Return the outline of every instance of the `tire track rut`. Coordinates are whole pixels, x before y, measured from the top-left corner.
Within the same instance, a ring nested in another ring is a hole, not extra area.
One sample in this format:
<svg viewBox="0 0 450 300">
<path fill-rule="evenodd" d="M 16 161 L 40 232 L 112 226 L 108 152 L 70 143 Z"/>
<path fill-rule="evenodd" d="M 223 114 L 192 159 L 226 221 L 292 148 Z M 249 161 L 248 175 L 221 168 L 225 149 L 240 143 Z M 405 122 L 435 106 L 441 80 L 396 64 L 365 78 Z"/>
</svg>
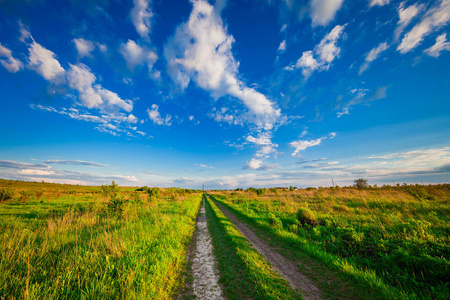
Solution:
<svg viewBox="0 0 450 300">
<path fill-rule="evenodd" d="M 305 300 L 314 299 L 322 299 L 320 290 L 314 282 L 308 277 L 300 272 L 296 266 L 297 263 L 284 257 L 273 248 L 259 238 L 254 232 L 241 222 L 221 204 L 215 201 L 214 202 L 224 215 L 232 221 L 236 227 L 258 252 L 262 254 L 267 261 L 269 261 L 276 271 L 286 279 L 293 289 L 297 289 Z"/>
</svg>

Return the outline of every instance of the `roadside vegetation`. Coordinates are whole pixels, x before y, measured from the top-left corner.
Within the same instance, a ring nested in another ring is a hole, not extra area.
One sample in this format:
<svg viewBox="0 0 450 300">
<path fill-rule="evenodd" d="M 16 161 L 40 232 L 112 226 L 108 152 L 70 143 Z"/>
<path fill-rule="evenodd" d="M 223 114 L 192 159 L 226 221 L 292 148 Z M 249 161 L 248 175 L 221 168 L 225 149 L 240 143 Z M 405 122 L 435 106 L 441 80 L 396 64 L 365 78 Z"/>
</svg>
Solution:
<svg viewBox="0 0 450 300">
<path fill-rule="evenodd" d="M 119 187 L 114 183 L 100 187 L 92 187 L 0 180 L 0 298 L 11 299 L 170 299 L 180 291 L 185 277 L 183 274 L 187 263 L 185 254 L 195 226 L 195 220 L 201 201 L 201 194 L 190 190 L 174 189 Z"/>
<path fill-rule="evenodd" d="M 301 296 L 293 291 L 288 284 L 279 274 L 272 270 L 269 264 L 265 261 L 263 256 L 257 252 L 235 227 L 228 218 L 226 218 L 213 202 L 208 199 L 205 204 L 207 220 L 213 239 L 213 243 L 218 261 L 218 265 L 220 272 L 220 278 L 219 282 L 223 285 L 227 299 L 301 299 Z"/>
<path fill-rule="evenodd" d="M 211 193 L 213 198 L 219 201 L 242 220 L 263 232 L 276 244 L 286 250 L 293 259 L 301 260 L 304 253 L 352 283 L 360 294 L 372 299 L 450 299 L 450 195 L 450 185 L 406 185 L 377 187 L 370 187 L 360 182 L 359 187 L 310 188 L 301 190 L 275 189 L 253 189 Z"/>
</svg>

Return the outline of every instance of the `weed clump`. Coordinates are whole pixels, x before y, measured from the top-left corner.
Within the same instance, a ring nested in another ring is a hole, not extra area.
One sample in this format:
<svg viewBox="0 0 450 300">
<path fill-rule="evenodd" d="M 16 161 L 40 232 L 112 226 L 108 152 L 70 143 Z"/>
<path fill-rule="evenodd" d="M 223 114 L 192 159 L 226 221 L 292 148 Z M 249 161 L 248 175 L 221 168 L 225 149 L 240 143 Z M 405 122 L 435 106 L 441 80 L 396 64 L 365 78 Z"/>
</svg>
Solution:
<svg viewBox="0 0 450 300">
<path fill-rule="evenodd" d="M 310 209 L 306 208 L 299 208 L 299 210 L 297 212 L 296 216 L 299 222 L 303 225 L 307 224 L 313 226 L 313 227 L 318 225 L 318 223 L 315 217 L 313 212 Z"/>
<path fill-rule="evenodd" d="M 281 220 L 277 218 L 274 214 L 270 213 L 269 215 L 268 222 L 271 227 L 277 229 L 282 229 L 283 227 Z"/>
<path fill-rule="evenodd" d="M 13 198 L 14 195 L 14 191 L 12 189 L 2 188 L 0 190 L 0 202 L 6 201 Z"/>
</svg>

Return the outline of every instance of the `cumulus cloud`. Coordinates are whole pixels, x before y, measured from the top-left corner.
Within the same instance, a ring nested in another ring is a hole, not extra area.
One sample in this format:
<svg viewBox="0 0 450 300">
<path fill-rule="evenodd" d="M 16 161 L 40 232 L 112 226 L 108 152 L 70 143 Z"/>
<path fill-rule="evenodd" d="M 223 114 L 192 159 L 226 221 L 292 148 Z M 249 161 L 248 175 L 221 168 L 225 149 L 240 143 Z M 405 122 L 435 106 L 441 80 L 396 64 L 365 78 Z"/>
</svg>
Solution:
<svg viewBox="0 0 450 300">
<path fill-rule="evenodd" d="M 404 30 L 419 13 L 424 9 L 424 5 L 413 4 L 405 8 L 405 2 L 402 2 L 398 8 L 399 20 L 397 24 L 397 28 L 395 30 L 394 35 L 394 39 L 397 41 L 401 34 Z"/>
<path fill-rule="evenodd" d="M 342 5 L 343 0 L 312 0 L 309 4 L 309 14 L 311 18 L 313 27 L 320 25 L 323 26 L 327 25 L 334 19 L 335 15 Z"/>
<path fill-rule="evenodd" d="M 377 6 L 383 6 L 389 4 L 390 0 L 369 0 L 369 5 L 370 7 Z"/>
<path fill-rule="evenodd" d="M 130 114 L 127 118 L 127 122 L 130 123 L 134 124 L 138 122 L 138 118 L 136 117 L 132 114 Z"/>
<path fill-rule="evenodd" d="M 131 11 L 130 15 L 132 22 L 136 29 L 136 30 L 141 37 L 148 40 L 149 38 L 149 34 L 151 27 L 151 18 L 153 14 L 149 4 L 151 2 L 148 0 L 133 0 L 134 6 Z"/>
<path fill-rule="evenodd" d="M 88 56 L 86 57 L 91 57 L 91 53 L 95 48 L 95 46 L 93 42 L 82 38 L 75 38 L 77 39 L 73 39 L 74 45 L 75 43 L 75 48 L 77 49 L 78 55 L 81 58 Z"/>
<path fill-rule="evenodd" d="M 359 71 L 359 75 L 360 75 L 366 70 L 369 68 L 371 62 L 377 59 L 382 52 L 388 49 L 388 46 L 386 42 L 382 43 L 381 43 L 376 47 L 371 50 L 371 51 L 366 54 L 365 61 L 361 66 Z"/>
<path fill-rule="evenodd" d="M 122 109 L 129 112 L 133 109 L 131 100 L 123 100 L 115 93 L 104 88 L 98 84 L 94 84 L 96 80 L 96 77 L 86 65 L 80 63 L 76 65 L 69 64 L 70 68 L 67 72 L 67 78 L 69 85 L 69 87 L 77 91 L 82 104 L 84 106 L 88 108 L 99 108 L 110 111 L 116 108 Z"/>
<path fill-rule="evenodd" d="M 0 43 L 0 62 L 4 68 L 6 68 L 9 72 L 14 73 L 18 72 L 19 70 L 23 69 L 23 63 L 19 60 L 13 57 L 12 54 L 11 50 L 5 47 Z"/>
<path fill-rule="evenodd" d="M 426 36 L 448 24 L 450 20 L 450 0 L 442 0 L 441 2 L 430 9 L 426 12 L 424 16 L 419 23 L 414 26 L 403 38 L 397 49 L 402 54 L 409 52 L 420 44 Z"/>
<path fill-rule="evenodd" d="M 427 55 L 435 57 L 439 57 L 441 52 L 445 50 L 450 51 L 450 42 L 447 42 L 446 39 L 446 33 L 444 33 L 436 38 L 436 42 L 433 46 L 429 48 L 424 51 Z"/>
<path fill-rule="evenodd" d="M 39 44 L 33 40 L 29 47 L 28 67 L 35 71 L 43 77 L 48 81 L 56 84 L 64 82 L 65 71 L 56 58 L 56 55 L 51 51 L 43 47 Z"/>
<path fill-rule="evenodd" d="M 79 98 L 84 106 L 90 108 L 97 107 L 104 102 L 101 97 L 94 89 L 92 85 L 96 80 L 96 77 L 87 66 L 83 64 L 75 65 L 70 64 L 70 69 L 67 73 L 67 77 L 70 88 L 77 90 L 79 95 Z"/>
<path fill-rule="evenodd" d="M 159 108 L 159 106 L 155 104 L 153 104 L 150 109 L 147 110 L 149 117 L 152 120 L 154 124 L 160 125 L 171 126 L 172 124 L 172 116 L 169 114 L 165 114 L 167 115 L 163 118 L 158 110 Z"/>
<path fill-rule="evenodd" d="M 289 143 L 289 145 L 295 149 L 293 153 L 290 155 L 293 157 L 301 157 L 300 151 L 302 151 L 310 147 L 320 145 L 323 140 L 329 138 L 334 138 L 336 134 L 336 133 L 333 132 L 328 135 L 317 139 L 311 140 L 300 140 Z"/>
<path fill-rule="evenodd" d="M 314 54 L 311 50 L 303 52 L 301 57 L 297 61 L 297 62 L 286 67 L 285 66 L 285 70 L 290 71 L 297 69 L 302 69 L 302 73 L 305 78 L 308 78 L 314 71 L 319 70 L 319 71 L 326 70 L 330 68 L 332 62 L 338 57 L 340 53 L 340 49 L 337 45 L 338 40 L 342 37 L 344 29 L 346 25 L 337 25 L 328 33 L 314 49 Z M 315 53 L 316 59 L 314 56 Z"/>
<path fill-rule="evenodd" d="M 238 77 L 238 67 L 239 63 L 235 61 L 231 51 L 234 38 L 228 33 L 218 12 L 205 0 L 194 0 L 191 14 L 188 21 L 178 26 L 174 35 L 169 40 L 164 49 L 164 54 L 168 63 L 168 72 L 172 79 L 181 89 L 185 89 L 192 80 L 201 88 L 210 92 L 213 97 L 217 98 L 229 95 L 242 101 L 249 111 L 246 119 L 260 127 L 267 129 L 271 129 L 281 116 L 280 110 L 265 96 L 254 89 L 246 86 Z"/>
<path fill-rule="evenodd" d="M 151 71 L 154 64 L 158 58 L 156 54 L 152 51 L 146 48 L 147 47 L 142 47 L 132 40 L 128 40 L 128 43 L 122 43 L 119 48 L 119 51 L 123 56 L 127 63 L 127 65 L 130 70 L 134 70 L 135 66 L 147 64 L 149 71 Z"/>
</svg>

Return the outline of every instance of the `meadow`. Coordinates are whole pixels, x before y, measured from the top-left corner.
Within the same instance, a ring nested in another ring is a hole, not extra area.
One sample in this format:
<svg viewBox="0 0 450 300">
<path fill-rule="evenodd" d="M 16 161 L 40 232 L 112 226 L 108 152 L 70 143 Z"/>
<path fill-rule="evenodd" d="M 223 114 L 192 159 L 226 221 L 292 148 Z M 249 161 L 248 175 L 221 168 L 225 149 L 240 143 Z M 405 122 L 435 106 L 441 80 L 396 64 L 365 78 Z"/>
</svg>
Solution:
<svg viewBox="0 0 450 300">
<path fill-rule="evenodd" d="M 184 287 L 186 263 L 186 250 L 194 230 L 195 222 L 202 195 L 189 190 L 120 188 L 113 184 L 100 187 L 92 187 L 0 180 L 0 196 L 3 200 L 0 206 L 0 295 L 5 299 L 170 299 Z"/>
<path fill-rule="evenodd" d="M 218 192 L 211 193 L 213 199 L 224 205 L 242 220 L 266 235 L 292 258 L 301 261 L 305 254 L 353 285 L 356 290 L 356 299 L 360 295 L 373 299 L 450 299 L 450 184 L 424 186 L 420 185 L 411 185 L 376 187 L 359 189 L 354 187 L 312 188 L 291 191 L 275 189 L 250 189 L 246 191 Z"/>
</svg>

